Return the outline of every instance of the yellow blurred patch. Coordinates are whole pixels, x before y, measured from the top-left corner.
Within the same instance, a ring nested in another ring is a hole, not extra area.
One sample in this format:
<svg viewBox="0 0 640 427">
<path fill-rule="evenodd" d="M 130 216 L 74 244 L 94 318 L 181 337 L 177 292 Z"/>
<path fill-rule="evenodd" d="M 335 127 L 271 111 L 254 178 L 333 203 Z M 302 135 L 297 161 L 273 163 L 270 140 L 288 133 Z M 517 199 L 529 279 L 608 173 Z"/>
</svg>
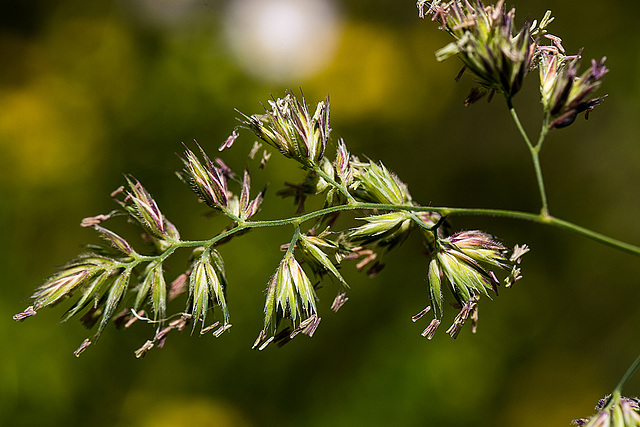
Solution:
<svg viewBox="0 0 640 427">
<path fill-rule="evenodd" d="M 6 64 L 14 70 L 8 74 L 15 81 L 13 87 L 6 80 L 0 94 L 0 163 L 2 184 L 19 187 L 41 187 L 61 185 L 81 181 L 97 167 L 105 141 L 105 113 L 110 109 L 121 109 L 130 95 L 138 70 L 135 51 L 130 36 L 119 26 L 111 22 L 86 19 L 72 19 L 53 23 L 48 32 L 43 33 L 42 38 L 28 45 L 21 44 L 23 63 Z"/>
<path fill-rule="evenodd" d="M 155 395 L 153 399 L 140 394 L 133 394 L 124 402 L 123 417 L 119 425 L 133 425 L 141 427 L 190 427 L 194 426 L 205 427 L 247 427 L 252 425 L 238 410 L 228 403 L 209 398 L 183 396 L 159 399 Z"/>
<path fill-rule="evenodd" d="M 359 116 L 373 115 L 390 119 L 406 119 L 415 120 L 416 115 L 422 117 L 436 113 L 448 103 L 453 89 L 451 84 L 443 85 L 443 80 L 452 81 L 457 71 L 451 65 L 436 63 L 431 44 L 421 31 L 413 29 L 395 32 L 382 26 L 377 26 L 365 23 L 349 23 L 345 26 L 340 46 L 332 64 L 323 72 L 305 85 L 305 91 L 314 96 L 323 96 L 330 93 L 333 111 L 339 112 L 341 119 L 353 119 Z"/>
<path fill-rule="evenodd" d="M 41 77 L 22 88 L 16 88 L 0 95 L 0 164 L 3 170 L 2 177 L 3 185 L 26 187 L 51 186 L 79 180 L 90 172 L 98 160 L 99 148 L 103 141 L 102 122 L 94 106 L 81 88 L 75 87 L 55 75 Z"/>
</svg>

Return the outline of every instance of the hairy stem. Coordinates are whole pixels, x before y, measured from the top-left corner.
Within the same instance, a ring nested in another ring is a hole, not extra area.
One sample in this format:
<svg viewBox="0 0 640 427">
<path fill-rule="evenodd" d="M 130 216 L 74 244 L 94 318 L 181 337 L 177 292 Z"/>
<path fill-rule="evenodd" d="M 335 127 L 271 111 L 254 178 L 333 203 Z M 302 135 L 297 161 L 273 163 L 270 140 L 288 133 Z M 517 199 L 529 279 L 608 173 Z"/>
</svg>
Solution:
<svg viewBox="0 0 640 427">
<path fill-rule="evenodd" d="M 163 254 L 156 256 L 141 256 L 134 261 L 135 264 L 144 261 L 163 260 L 173 253 L 176 249 L 202 246 L 207 248 L 213 246 L 220 241 L 240 232 L 251 229 L 292 225 L 298 225 L 316 218 L 335 212 L 361 210 L 376 210 L 418 212 L 435 212 L 447 217 L 452 216 L 482 216 L 522 220 L 550 226 L 561 229 L 567 230 L 600 243 L 640 257 L 640 246 L 633 245 L 561 219 L 545 214 L 510 210 L 492 209 L 413 206 L 355 202 L 354 204 L 345 204 L 326 208 L 293 217 L 275 220 L 249 221 L 228 230 L 210 239 L 194 241 L 183 241 L 177 242 L 166 250 Z"/>
</svg>

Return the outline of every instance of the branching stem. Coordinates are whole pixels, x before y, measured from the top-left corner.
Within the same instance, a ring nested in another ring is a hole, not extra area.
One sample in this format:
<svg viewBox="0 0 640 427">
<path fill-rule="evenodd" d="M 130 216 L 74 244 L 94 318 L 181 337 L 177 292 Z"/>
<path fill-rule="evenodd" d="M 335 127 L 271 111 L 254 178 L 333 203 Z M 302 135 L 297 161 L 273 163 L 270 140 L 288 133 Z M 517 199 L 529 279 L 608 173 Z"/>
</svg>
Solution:
<svg viewBox="0 0 640 427">
<path fill-rule="evenodd" d="M 552 216 L 521 211 L 494 209 L 413 206 L 367 203 L 356 202 L 352 204 L 345 204 L 322 209 L 297 216 L 283 219 L 258 221 L 249 221 L 228 230 L 208 240 L 186 241 L 180 241 L 171 246 L 164 252 L 157 256 L 140 256 L 134 264 L 144 261 L 164 260 L 178 248 L 211 247 L 220 241 L 240 232 L 250 229 L 291 225 L 298 225 L 328 214 L 342 211 L 369 210 L 419 212 L 435 212 L 447 217 L 456 216 L 482 216 L 522 220 L 547 225 L 561 229 L 567 230 L 613 248 L 635 255 L 640 257 L 640 246 L 633 245 L 613 238 L 578 225 Z M 299 234 L 299 227 L 295 228 Z"/>
<path fill-rule="evenodd" d="M 509 110 L 514 121 L 529 150 L 535 171 L 538 186 L 542 205 L 540 213 L 544 216 L 549 215 L 549 210 L 547 198 L 539 156 L 544 139 L 548 130 L 545 122 L 536 145 L 533 145 L 522 125 L 515 109 L 509 100 L 508 101 Z"/>
<path fill-rule="evenodd" d="M 544 183 L 539 157 L 542 145 L 549 130 L 548 115 L 545 115 L 537 143 L 533 145 L 522 125 L 510 99 L 507 96 L 507 104 L 512 117 L 530 152 L 535 171 L 541 199 L 542 203 L 542 207 L 539 215 L 529 218 L 526 213 L 514 212 L 506 212 L 498 213 L 494 216 L 499 216 L 518 217 L 522 219 L 545 223 L 560 228 L 575 232 L 598 242 L 635 255 L 640 255 L 640 249 L 638 246 L 629 244 L 621 241 L 579 226 L 570 222 L 552 217 L 549 213 L 548 203 Z M 617 400 L 616 396 L 619 397 L 623 387 L 636 371 L 640 365 L 640 354 L 626 372 L 614 390 L 613 397 L 608 404 Z M 467 213 L 473 215 L 472 211 Z"/>
</svg>

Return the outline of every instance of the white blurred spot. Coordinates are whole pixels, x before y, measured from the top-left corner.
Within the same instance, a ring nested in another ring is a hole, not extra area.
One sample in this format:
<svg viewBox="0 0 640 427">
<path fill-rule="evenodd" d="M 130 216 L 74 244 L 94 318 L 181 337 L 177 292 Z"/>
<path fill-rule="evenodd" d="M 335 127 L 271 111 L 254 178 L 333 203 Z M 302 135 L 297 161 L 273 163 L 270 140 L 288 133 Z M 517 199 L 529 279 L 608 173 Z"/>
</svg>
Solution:
<svg viewBox="0 0 640 427">
<path fill-rule="evenodd" d="M 337 43 L 339 30 L 337 12 L 333 4 L 328 0 L 234 0 L 229 2 L 225 23 L 225 32 L 232 51 L 242 66 L 249 74 L 261 79 L 279 82 L 289 81 L 309 77 L 321 70 L 332 57 Z"/>
</svg>

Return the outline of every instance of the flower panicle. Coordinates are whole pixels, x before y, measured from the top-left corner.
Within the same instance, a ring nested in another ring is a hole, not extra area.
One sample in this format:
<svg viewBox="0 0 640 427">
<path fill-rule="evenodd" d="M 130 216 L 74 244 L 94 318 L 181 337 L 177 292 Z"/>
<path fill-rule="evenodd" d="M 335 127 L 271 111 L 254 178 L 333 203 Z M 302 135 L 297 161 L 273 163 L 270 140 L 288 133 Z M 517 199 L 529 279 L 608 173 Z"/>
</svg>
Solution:
<svg viewBox="0 0 640 427">
<path fill-rule="evenodd" d="M 197 145 L 200 150 L 203 162 L 198 159 L 198 156 L 185 145 L 185 156 L 182 160 L 184 164 L 184 170 L 178 173 L 178 177 L 189 186 L 194 193 L 206 204 L 211 208 L 224 211 L 228 206 L 228 197 L 227 180 L 229 173 L 224 168 L 214 164 L 200 145 L 196 142 Z"/>
<path fill-rule="evenodd" d="M 317 104 L 315 112 L 312 116 L 303 95 L 300 99 L 294 95 L 292 91 L 288 91 L 287 95 L 283 98 L 269 101 L 270 110 L 265 107 L 265 114 L 248 116 L 242 113 L 241 123 L 261 139 L 278 150 L 285 156 L 295 159 L 307 167 L 317 166 L 324 155 L 330 132 L 330 104 L 328 99 Z"/>
<path fill-rule="evenodd" d="M 156 202 L 151 195 L 140 183 L 132 177 L 125 177 L 130 189 L 123 202 L 119 202 L 131 216 L 138 220 L 152 235 L 164 240 L 177 241 L 180 237 L 178 232 L 175 226 L 167 220 L 161 212 Z"/>
<path fill-rule="evenodd" d="M 592 60 L 590 68 L 579 75 L 580 54 L 570 57 L 565 56 L 559 49 L 552 47 L 540 51 L 538 63 L 540 74 L 540 84 L 541 98 L 547 123 L 550 129 L 567 127 L 573 123 L 579 114 L 584 113 L 587 119 L 590 112 L 605 99 L 607 95 L 592 98 L 592 94 L 601 86 L 604 77 L 609 71 L 604 64 L 607 57 L 603 57 L 600 61 Z"/>
<path fill-rule="evenodd" d="M 606 96 L 592 97 L 608 70 L 604 65 L 606 57 L 599 61 L 592 60 L 590 68 L 582 74 L 578 72 L 580 55 L 566 56 L 561 37 L 549 34 L 547 27 L 554 21 L 551 11 L 547 11 L 541 20 L 526 24 L 517 31 L 514 23 L 515 9 L 506 10 L 503 0 L 498 1 L 496 5 L 486 6 L 479 0 L 430 1 L 420 0 L 417 4 L 421 17 L 429 16 L 456 40 L 436 52 L 437 61 L 442 61 L 452 56 L 460 57 L 464 65 L 463 71 L 467 70 L 474 75 L 481 88 L 473 88 L 464 104 L 473 103 L 487 94 L 491 95 L 496 91 L 503 94 L 509 103 L 511 99 L 521 88 L 528 72 L 537 66 L 540 74 L 541 99 L 544 109 L 546 122 L 549 129 L 566 127 L 573 123 L 576 117 L 583 112 L 588 119 L 589 112 L 602 102 Z M 550 45 L 543 45 L 542 40 L 550 41 Z"/>
<path fill-rule="evenodd" d="M 409 206 L 413 205 L 412 199 L 406 184 L 400 180 L 398 176 L 387 169 L 385 165 L 381 162 L 377 163 L 372 161 L 366 162 L 357 161 L 352 161 L 354 185 L 357 184 L 355 191 L 355 196 L 360 200 L 367 202 Z"/>
<path fill-rule="evenodd" d="M 515 247 L 513 253 L 509 256 L 507 248 L 493 236 L 476 230 L 458 232 L 446 238 L 436 238 L 434 251 L 428 266 L 427 275 L 431 303 L 429 307 L 414 317 L 414 322 L 433 308 L 435 318 L 422 334 L 430 339 L 434 336 L 435 330 L 441 323 L 443 312 L 443 287 L 447 287 L 456 299 L 456 305 L 461 309 L 453 324 L 446 332 L 454 338 L 457 337 L 462 327 L 470 317 L 473 321 L 472 329 L 475 333 L 477 321 L 477 303 L 481 295 L 491 298 L 491 293 L 497 295 L 500 281 L 492 269 L 511 270 L 504 282 L 507 288 L 521 278 L 519 266 L 522 256 L 530 249 L 525 245 Z"/>
<path fill-rule="evenodd" d="M 157 203 L 148 191 L 143 187 L 141 183 L 131 176 L 125 176 L 130 191 L 125 190 L 124 186 L 120 187 L 111 194 L 112 198 L 123 208 L 125 212 L 145 229 L 148 234 L 144 235 L 161 250 L 165 249 L 180 240 L 180 235 L 177 229 L 161 212 Z M 106 229 L 98 224 L 121 213 L 113 210 L 110 214 L 82 219 L 81 227 L 92 227 L 98 231 L 105 240 L 110 241 L 115 248 L 126 255 L 135 257 L 136 253 L 124 239 L 115 233 Z M 122 201 L 117 196 L 124 193 L 125 197 Z"/>
<path fill-rule="evenodd" d="M 162 261 L 157 259 L 149 262 L 141 273 L 136 273 L 133 264 L 94 254 L 85 254 L 66 266 L 52 277 L 33 294 L 34 304 L 15 316 L 14 320 L 22 320 L 36 314 L 39 309 L 56 303 L 64 297 L 69 297 L 77 292 L 81 295 L 64 314 L 62 320 L 64 322 L 84 310 L 81 321 L 87 328 L 91 328 L 98 322 L 98 327 L 93 337 L 86 339 L 74 353 L 78 357 L 91 344 L 97 341 L 108 324 L 112 321 L 118 328 L 123 326 L 127 328 L 137 320 L 144 320 L 158 325 L 158 331 L 163 330 L 166 319 L 167 301 L 176 297 L 172 294 L 174 282 L 169 290 L 164 277 Z M 130 306 L 118 312 L 118 307 L 122 305 L 130 292 L 135 294 L 135 302 Z M 145 310 L 148 303 L 154 315 L 152 319 L 146 317 Z M 161 344 L 154 338 L 153 345 Z M 219 261 L 215 261 L 218 270 Z M 187 315 L 189 320 L 194 316 Z"/>
<path fill-rule="evenodd" d="M 535 43 L 531 33 L 533 26 L 527 23 L 516 31 L 515 22 L 515 9 L 507 10 L 504 6 L 504 1 L 500 0 L 496 5 L 486 6 L 480 1 L 467 1 L 457 0 L 448 2 L 419 0 L 417 4 L 420 16 L 431 16 L 433 21 L 438 21 L 443 29 L 456 39 L 435 53 L 437 60 L 442 61 L 453 56 L 459 57 L 464 65 L 464 69 L 473 73 L 482 90 L 474 89 L 465 102 L 467 104 L 474 102 L 485 94 L 497 91 L 510 100 L 521 88 L 525 78 L 531 67 L 535 52 Z M 549 23 L 548 19 L 540 22 L 545 26 Z"/>
<path fill-rule="evenodd" d="M 65 321 L 83 309 L 87 309 L 80 319 L 86 328 L 91 328 L 98 322 L 97 330 L 91 338 L 87 338 L 74 353 L 77 357 L 91 344 L 97 341 L 108 324 L 112 321 L 117 325 L 121 325 L 124 318 L 123 313 L 129 312 L 128 310 L 116 315 L 118 308 L 126 298 L 131 285 L 131 281 L 134 269 L 130 266 L 125 268 L 120 268 L 104 271 L 90 282 L 88 282 L 80 289 L 82 296 L 67 312 L 61 321 Z"/>
<path fill-rule="evenodd" d="M 16 315 L 13 319 L 22 320 L 36 314 L 39 309 L 55 304 L 65 298 L 80 294 L 63 316 L 63 322 L 84 310 L 81 321 L 88 329 L 98 323 L 97 331 L 91 339 L 87 339 L 75 353 L 78 355 L 99 338 L 108 323 L 112 321 L 117 324 L 130 323 L 124 319 L 132 316 L 115 313 L 129 291 L 132 287 L 137 289 L 136 307 L 140 306 L 147 295 L 151 296 L 151 304 L 157 321 L 162 324 L 166 306 L 166 292 L 161 263 L 155 261 L 149 262 L 143 274 L 135 273 L 135 266 L 141 263 L 145 257 L 136 252 L 127 240 L 118 234 L 102 226 L 103 222 L 123 212 L 113 211 L 108 214 L 83 219 L 81 226 L 94 228 L 112 246 L 88 245 L 89 251 L 72 260 L 41 285 L 32 296 L 33 304 L 23 312 Z M 135 178 L 127 176 L 128 192 L 123 185 L 111 195 L 123 209 L 125 214 L 134 219 L 149 233 L 143 235 L 156 245 L 158 250 L 164 250 L 179 242 L 180 237 L 176 228 L 164 217 L 150 193 Z M 116 197 L 124 193 L 123 200 Z"/>
<path fill-rule="evenodd" d="M 146 267 L 136 291 L 137 293 L 133 308 L 134 311 L 138 311 L 147 300 L 150 300 L 152 309 L 154 314 L 154 321 L 159 322 L 161 328 L 164 322 L 167 302 L 167 287 L 164 275 L 162 262 L 155 261 L 149 263 Z"/>
<path fill-rule="evenodd" d="M 209 248 L 205 248 L 194 263 L 189 279 L 188 296 L 186 311 L 194 321 L 194 329 L 197 322 L 200 322 L 203 329 L 205 328 L 205 323 L 208 312 L 213 309 L 216 305 L 220 307 L 223 317 L 223 325 L 227 330 L 230 325 L 230 319 L 229 312 L 226 300 L 226 293 L 227 283 L 223 260 L 219 253 L 215 249 Z"/>
<path fill-rule="evenodd" d="M 355 228 L 350 231 L 347 236 L 353 242 L 366 245 L 367 244 L 376 243 L 377 245 L 391 249 L 405 241 L 413 228 L 413 221 L 410 213 L 400 211 L 373 215 L 358 219 L 366 221 L 365 224 Z"/>
<path fill-rule="evenodd" d="M 97 276 L 102 280 L 117 270 L 116 262 L 112 259 L 92 254 L 86 254 L 70 262 L 48 279 L 34 293 L 31 297 L 34 301 L 33 306 L 26 311 L 34 312 L 44 307 L 52 305 L 58 302 L 64 297 L 68 297 L 75 291 L 79 289 L 83 289 L 91 280 Z"/>
<path fill-rule="evenodd" d="M 189 186 L 199 199 L 210 207 L 224 213 L 236 222 L 243 222 L 257 213 L 263 200 L 265 188 L 254 199 L 250 199 L 251 181 L 249 171 L 244 169 L 239 195 L 233 194 L 228 187 L 228 181 L 236 176 L 233 172 L 219 157 L 212 161 L 201 146 L 196 142 L 201 154 L 202 162 L 195 153 L 185 146 L 184 158 L 182 158 L 184 166 L 183 171 L 177 173 L 178 177 Z M 230 137 L 233 141 L 238 136 L 235 131 Z M 220 148 L 224 149 L 228 141 Z"/>
<path fill-rule="evenodd" d="M 269 344 L 274 341 L 281 345 L 289 341 L 300 333 L 310 336 L 314 333 L 320 321 L 320 317 L 317 316 L 316 300 L 317 299 L 314 287 L 299 263 L 291 253 L 287 252 L 267 286 L 265 306 L 264 310 L 265 316 L 264 326 L 253 346 L 254 349 L 263 350 Z M 285 319 L 291 323 L 291 327 L 287 326 L 278 332 L 280 326 Z"/>
</svg>

